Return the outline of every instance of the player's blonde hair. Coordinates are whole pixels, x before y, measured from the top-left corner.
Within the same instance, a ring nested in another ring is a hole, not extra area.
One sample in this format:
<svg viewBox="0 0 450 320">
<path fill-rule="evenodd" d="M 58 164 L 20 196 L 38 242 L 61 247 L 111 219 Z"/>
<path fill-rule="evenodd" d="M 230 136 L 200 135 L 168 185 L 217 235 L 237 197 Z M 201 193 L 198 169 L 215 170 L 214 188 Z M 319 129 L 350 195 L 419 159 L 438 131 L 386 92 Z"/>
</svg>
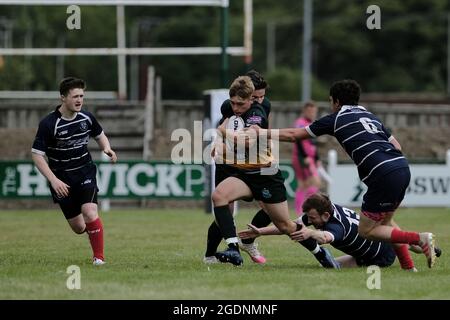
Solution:
<svg viewBox="0 0 450 320">
<path fill-rule="evenodd" d="M 229 94 L 230 98 L 236 96 L 237 96 L 243 99 L 249 99 L 254 91 L 256 89 L 255 88 L 252 81 L 250 77 L 246 76 L 239 76 L 239 77 L 235 79 L 231 85 L 229 90 Z"/>
</svg>

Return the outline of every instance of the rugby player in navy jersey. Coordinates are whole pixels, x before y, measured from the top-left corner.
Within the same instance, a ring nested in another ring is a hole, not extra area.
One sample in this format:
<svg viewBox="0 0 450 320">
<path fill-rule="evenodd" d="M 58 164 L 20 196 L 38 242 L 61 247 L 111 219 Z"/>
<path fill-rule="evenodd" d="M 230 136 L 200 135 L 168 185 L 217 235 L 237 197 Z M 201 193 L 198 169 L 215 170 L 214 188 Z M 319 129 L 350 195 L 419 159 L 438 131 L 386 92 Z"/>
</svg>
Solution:
<svg viewBox="0 0 450 320">
<path fill-rule="evenodd" d="M 377 117 L 358 104 L 360 95 L 360 86 L 355 80 L 342 80 L 334 83 L 330 89 L 330 101 L 333 113 L 320 118 L 305 128 L 289 128 L 267 133 L 268 137 L 276 134 L 280 140 L 293 142 L 326 134 L 334 136 L 357 166 L 360 179 L 367 185 L 368 189 L 364 195 L 359 226 L 359 234 L 369 240 L 375 240 L 391 242 L 403 269 L 410 270 L 416 270 L 408 250 L 408 245 L 419 245 L 426 257 L 429 269 L 433 266 L 436 260 L 435 243 L 434 234 L 427 232 L 412 232 L 402 231 L 393 220 L 394 212 L 402 201 L 410 181 L 410 174 L 409 165 L 401 150 L 400 144 L 391 134 Z M 250 127 L 261 134 L 266 134 L 257 126 Z"/>
<path fill-rule="evenodd" d="M 80 79 L 70 77 L 62 80 L 60 84 L 61 105 L 57 106 L 55 110 L 41 120 L 32 148 L 32 158 L 37 168 L 48 180 L 54 202 L 58 203 L 64 215 L 73 231 L 78 234 L 87 232 L 93 252 L 93 265 L 104 265 L 103 226 L 97 210 L 97 195 L 98 189 L 96 181 L 96 167 L 87 148 L 90 136 L 94 138 L 103 152 L 110 157 L 112 162 L 117 162 L 117 156 L 111 148 L 109 141 L 98 122 L 92 114 L 82 109 L 84 96 L 85 82 Z"/>
<path fill-rule="evenodd" d="M 335 248 L 347 254 L 336 258 L 341 267 L 350 267 L 376 265 L 382 267 L 387 267 L 394 263 L 396 255 L 391 244 L 386 242 L 366 240 L 358 234 L 359 216 L 352 210 L 338 205 L 331 202 L 329 198 L 324 194 L 316 193 L 307 198 L 303 204 L 303 215 L 299 217 L 295 222 L 301 225 L 306 226 L 313 225 L 316 230 L 304 227 L 290 235 L 292 240 L 301 241 L 312 238 L 321 244 L 330 244 Z M 272 226 L 263 228 L 257 228 L 249 224 L 250 230 L 239 231 L 239 236 L 245 238 L 249 236 L 276 235 L 281 234 L 277 228 Z"/>
<path fill-rule="evenodd" d="M 391 243 L 382 241 L 368 240 L 362 237 L 358 232 L 358 228 L 360 217 L 357 213 L 350 209 L 338 205 L 331 202 L 326 194 L 316 193 L 307 198 L 302 207 L 304 214 L 296 220 L 296 223 L 305 226 L 313 225 L 316 230 L 302 227 L 290 235 L 292 240 L 300 241 L 304 241 L 311 238 L 322 244 L 330 244 L 335 248 L 347 254 L 336 258 L 341 267 L 351 267 L 375 265 L 382 267 L 388 267 L 394 263 L 396 255 Z M 265 235 L 277 235 L 282 233 L 275 227 L 256 228 L 254 225 L 249 225 L 250 229 L 239 232 L 239 236 L 244 238 Z"/>
</svg>

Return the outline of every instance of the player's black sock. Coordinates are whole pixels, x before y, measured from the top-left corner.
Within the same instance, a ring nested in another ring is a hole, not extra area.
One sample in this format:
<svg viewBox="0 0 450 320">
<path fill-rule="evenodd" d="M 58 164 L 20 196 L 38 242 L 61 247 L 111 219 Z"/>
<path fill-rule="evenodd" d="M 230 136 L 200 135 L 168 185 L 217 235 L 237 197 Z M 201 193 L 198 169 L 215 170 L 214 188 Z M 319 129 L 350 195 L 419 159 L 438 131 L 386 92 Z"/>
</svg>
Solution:
<svg viewBox="0 0 450 320">
<path fill-rule="evenodd" d="M 320 261 L 324 259 L 326 254 L 324 250 L 318 245 L 317 241 L 311 238 L 309 238 L 307 239 L 302 241 L 298 241 L 300 244 L 310 251 L 314 255 L 316 259 Z"/>
<path fill-rule="evenodd" d="M 238 243 L 229 243 L 228 246 L 228 248 L 235 250 L 239 252 L 239 248 Z"/>
<path fill-rule="evenodd" d="M 255 214 L 255 215 L 252 220 L 251 224 L 257 227 L 258 228 L 260 228 L 268 226 L 271 222 L 271 220 L 267 213 L 262 209 Z M 248 239 L 242 239 L 243 244 L 250 244 L 254 242 L 255 238 L 250 238 Z"/>
<path fill-rule="evenodd" d="M 222 239 L 222 237 L 220 229 L 218 226 L 215 221 L 213 221 L 208 230 L 207 241 L 207 246 L 205 255 L 206 257 L 213 256 L 216 252 L 219 245 Z"/>
<path fill-rule="evenodd" d="M 236 229 L 233 218 L 228 205 L 223 206 L 215 207 L 214 208 L 214 212 L 216 220 L 217 223 L 220 229 L 222 236 L 225 240 L 232 238 L 236 239 L 235 241 L 237 242 L 237 238 Z"/>
</svg>

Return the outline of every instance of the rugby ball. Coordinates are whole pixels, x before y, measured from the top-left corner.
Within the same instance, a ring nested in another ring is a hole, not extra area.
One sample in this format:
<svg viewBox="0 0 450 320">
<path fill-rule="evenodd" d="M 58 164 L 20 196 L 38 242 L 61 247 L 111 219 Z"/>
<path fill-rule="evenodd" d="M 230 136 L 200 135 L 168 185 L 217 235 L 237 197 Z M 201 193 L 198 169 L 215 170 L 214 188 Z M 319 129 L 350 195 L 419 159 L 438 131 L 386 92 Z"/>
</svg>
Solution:
<svg viewBox="0 0 450 320">
<path fill-rule="evenodd" d="M 245 125 L 244 121 L 241 117 L 233 115 L 233 116 L 230 117 L 228 122 L 227 124 L 227 128 L 225 129 L 230 129 L 234 131 L 238 131 L 244 129 Z"/>
</svg>

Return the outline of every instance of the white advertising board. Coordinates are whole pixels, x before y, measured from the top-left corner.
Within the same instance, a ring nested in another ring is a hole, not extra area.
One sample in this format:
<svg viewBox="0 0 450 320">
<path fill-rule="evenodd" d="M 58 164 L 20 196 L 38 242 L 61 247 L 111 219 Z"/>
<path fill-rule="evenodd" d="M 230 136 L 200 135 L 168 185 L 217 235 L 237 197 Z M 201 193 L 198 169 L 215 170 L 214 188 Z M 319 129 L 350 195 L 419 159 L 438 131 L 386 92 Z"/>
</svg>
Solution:
<svg viewBox="0 0 450 320">
<path fill-rule="evenodd" d="M 446 164 L 410 164 L 411 176 L 411 181 L 401 206 L 410 207 L 450 207 L 450 150 L 448 150 Z M 328 174 L 331 176 L 332 182 L 328 187 L 328 192 L 332 201 L 341 205 L 357 207 L 361 206 L 363 196 L 367 189 L 366 185 L 360 181 L 355 164 L 337 164 L 337 154 L 335 150 L 330 150 L 328 154 Z"/>
</svg>

